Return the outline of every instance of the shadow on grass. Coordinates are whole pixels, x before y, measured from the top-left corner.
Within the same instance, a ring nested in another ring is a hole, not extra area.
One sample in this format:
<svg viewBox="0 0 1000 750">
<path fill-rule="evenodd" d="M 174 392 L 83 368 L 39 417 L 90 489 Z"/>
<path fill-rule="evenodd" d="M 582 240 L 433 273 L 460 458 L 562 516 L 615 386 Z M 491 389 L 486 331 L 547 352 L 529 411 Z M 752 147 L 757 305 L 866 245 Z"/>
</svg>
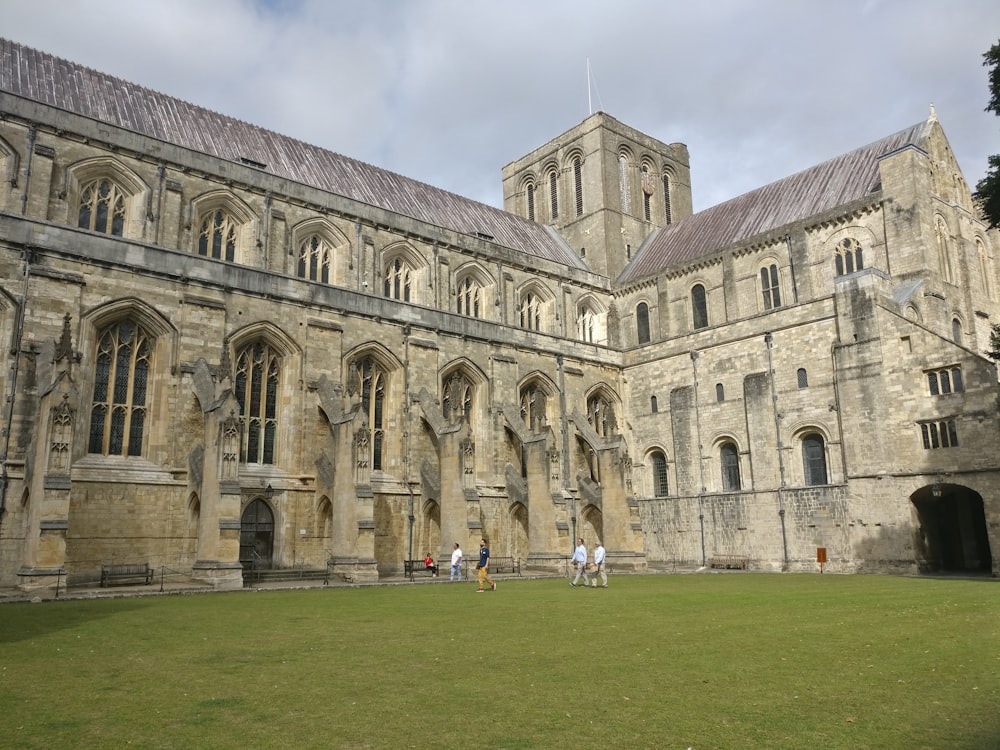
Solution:
<svg viewBox="0 0 1000 750">
<path fill-rule="evenodd" d="M 147 608 L 151 603 L 138 598 L 86 601 L 76 600 L 11 603 L 0 605 L 0 644 L 29 640 L 57 631 L 74 627 L 84 622 L 110 617 L 124 612 L 137 611 Z"/>
</svg>

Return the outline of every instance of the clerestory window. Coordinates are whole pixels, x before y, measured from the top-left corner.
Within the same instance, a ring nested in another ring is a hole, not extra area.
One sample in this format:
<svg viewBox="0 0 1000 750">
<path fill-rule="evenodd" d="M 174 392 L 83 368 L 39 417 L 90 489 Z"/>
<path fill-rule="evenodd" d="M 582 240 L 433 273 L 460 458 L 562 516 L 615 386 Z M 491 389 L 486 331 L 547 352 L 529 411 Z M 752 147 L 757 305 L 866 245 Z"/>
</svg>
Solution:
<svg viewBox="0 0 1000 750">
<path fill-rule="evenodd" d="M 127 194 L 114 182 L 105 178 L 99 178 L 86 185 L 81 192 L 78 219 L 78 227 L 89 230 L 117 236 L 123 236 L 126 213 Z"/>
</svg>

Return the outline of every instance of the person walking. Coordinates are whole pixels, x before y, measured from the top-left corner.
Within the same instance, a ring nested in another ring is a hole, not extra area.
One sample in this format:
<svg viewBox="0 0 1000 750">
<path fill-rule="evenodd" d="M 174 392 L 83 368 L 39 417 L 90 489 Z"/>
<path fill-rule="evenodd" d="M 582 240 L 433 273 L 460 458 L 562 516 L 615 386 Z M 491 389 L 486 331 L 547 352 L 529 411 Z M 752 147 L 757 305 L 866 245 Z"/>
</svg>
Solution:
<svg viewBox="0 0 1000 750">
<path fill-rule="evenodd" d="M 451 560 L 450 581 L 456 581 L 456 577 L 459 583 L 462 579 L 461 573 L 462 551 L 458 542 L 456 542 L 452 553 Z"/>
<path fill-rule="evenodd" d="M 489 584 L 491 589 L 495 591 L 496 587 L 496 583 L 491 579 L 488 573 L 490 557 L 490 552 L 485 539 L 481 539 L 480 545 L 478 569 L 478 587 L 477 592 L 484 592 L 484 584 Z"/>
<path fill-rule="evenodd" d="M 576 547 L 571 561 L 576 565 L 576 574 L 570 585 L 575 587 L 582 575 L 583 581 L 583 586 L 588 586 L 588 579 L 586 569 L 588 553 L 583 538 L 578 538 Z"/>
<path fill-rule="evenodd" d="M 607 575 L 605 567 L 605 561 L 606 553 L 602 543 L 598 539 L 594 552 L 594 561 L 595 569 L 593 573 L 593 586 L 597 588 L 597 578 L 599 574 L 602 581 L 602 587 L 607 588 Z"/>
</svg>

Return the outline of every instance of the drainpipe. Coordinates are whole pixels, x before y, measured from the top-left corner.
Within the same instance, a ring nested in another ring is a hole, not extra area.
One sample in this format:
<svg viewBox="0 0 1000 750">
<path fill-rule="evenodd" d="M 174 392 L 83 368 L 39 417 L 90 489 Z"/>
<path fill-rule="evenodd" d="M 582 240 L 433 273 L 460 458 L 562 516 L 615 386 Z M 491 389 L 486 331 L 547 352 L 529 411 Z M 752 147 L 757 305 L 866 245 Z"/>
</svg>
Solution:
<svg viewBox="0 0 1000 750">
<path fill-rule="evenodd" d="M 31 167 L 33 152 L 37 134 L 36 128 L 32 127 L 28 130 L 27 155 L 25 165 L 25 171 L 24 188 L 21 197 L 21 215 L 25 217 L 28 198 L 31 174 Z"/>
<path fill-rule="evenodd" d="M 30 276 L 30 269 L 34 253 L 32 248 L 25 246 L 23 253 L 23 280 L 21 297 L 19 301 L 12 345 L 13 360 L 11 366 L 10 388 L 7 400 L 7 410 L 2 453 L 0 457 L 0 521 L 2 521 L 6 505 L 5 501 L 8 484 L 8 456 L 12 430 L 17 382 L 19 371 L 20 354 L 26 311 L 26 306 Z"/>
<path fill-rule="evenodd" d="M 698 387 L 697 362 L 700 353 L 693 350 L 690 354 L 692 363 L 696 436 L 696 457 L 699 473 L 698 513 L 700 529 L 702 566 L 706 565 L 705 525 L 704 520 L 704 494 L 706 490 L 704 479 L 704 469 L 702 457 Z"/>
<path fill-rule="evenodd" d="M 407 560 L 413 560 L 413 541 L 415 517 L 414 510 L 415 499 L 410 478 L 410 415 L 411 407 L 409 393 L 409 340 L 410 330 L 409 326 L 405 326 L 403 330 L 404 359 L 403 366 L 404 412 L 406 419 L 406 428 L 403 436 L 404 442 L 403 464 L 404 462 L 403 480 L 406 485 L 409 496 L 408 521 L 408 547 Z M 413 580 L 413 572 L 411 567 L 410 576 Z"/>
<path fill-rule="evenodd" d="M 778 399 L 774 375 L 772 350 L 773 346 L 772 334 L 768 331 L 765 335 L 765 342 L 767 350 L 768 364 L 768 374 L 770 382 L 771 394 L 776 434 L 776 441 L 780 481 L 777 493 L 779 508 L 778 512 L 780 521 L 783 547 L 783 567 L 787 568 L 788 562 L 788 550 L 783 489 L 786 485 L 785 476 L 783 448 L 780 424 L 780 414 L 778 410 Z"/>
</svg>

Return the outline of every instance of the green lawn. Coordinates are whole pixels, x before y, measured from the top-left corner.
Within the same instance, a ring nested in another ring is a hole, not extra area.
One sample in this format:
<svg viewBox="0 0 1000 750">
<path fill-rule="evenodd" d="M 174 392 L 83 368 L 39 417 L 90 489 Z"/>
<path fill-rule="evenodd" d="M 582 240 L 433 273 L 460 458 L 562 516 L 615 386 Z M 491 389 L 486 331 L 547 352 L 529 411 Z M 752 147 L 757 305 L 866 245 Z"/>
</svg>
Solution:
<svg viewBox="0 0 1000 750">
<path fill-rule="evenodd" d="M 476 593 L 470 583 L 66 601 L 0 605 L 0 748 L 328 748 L 509 749 L 670 748 L 762 750 L 987 750 L 1000 747 L 1000 588 L 996 582 L 860 576 L 751 574 L 612 576 L 609 589 L 572 589 L 564 579 L 499 582 L 497 592 Z"/>
</svg>

